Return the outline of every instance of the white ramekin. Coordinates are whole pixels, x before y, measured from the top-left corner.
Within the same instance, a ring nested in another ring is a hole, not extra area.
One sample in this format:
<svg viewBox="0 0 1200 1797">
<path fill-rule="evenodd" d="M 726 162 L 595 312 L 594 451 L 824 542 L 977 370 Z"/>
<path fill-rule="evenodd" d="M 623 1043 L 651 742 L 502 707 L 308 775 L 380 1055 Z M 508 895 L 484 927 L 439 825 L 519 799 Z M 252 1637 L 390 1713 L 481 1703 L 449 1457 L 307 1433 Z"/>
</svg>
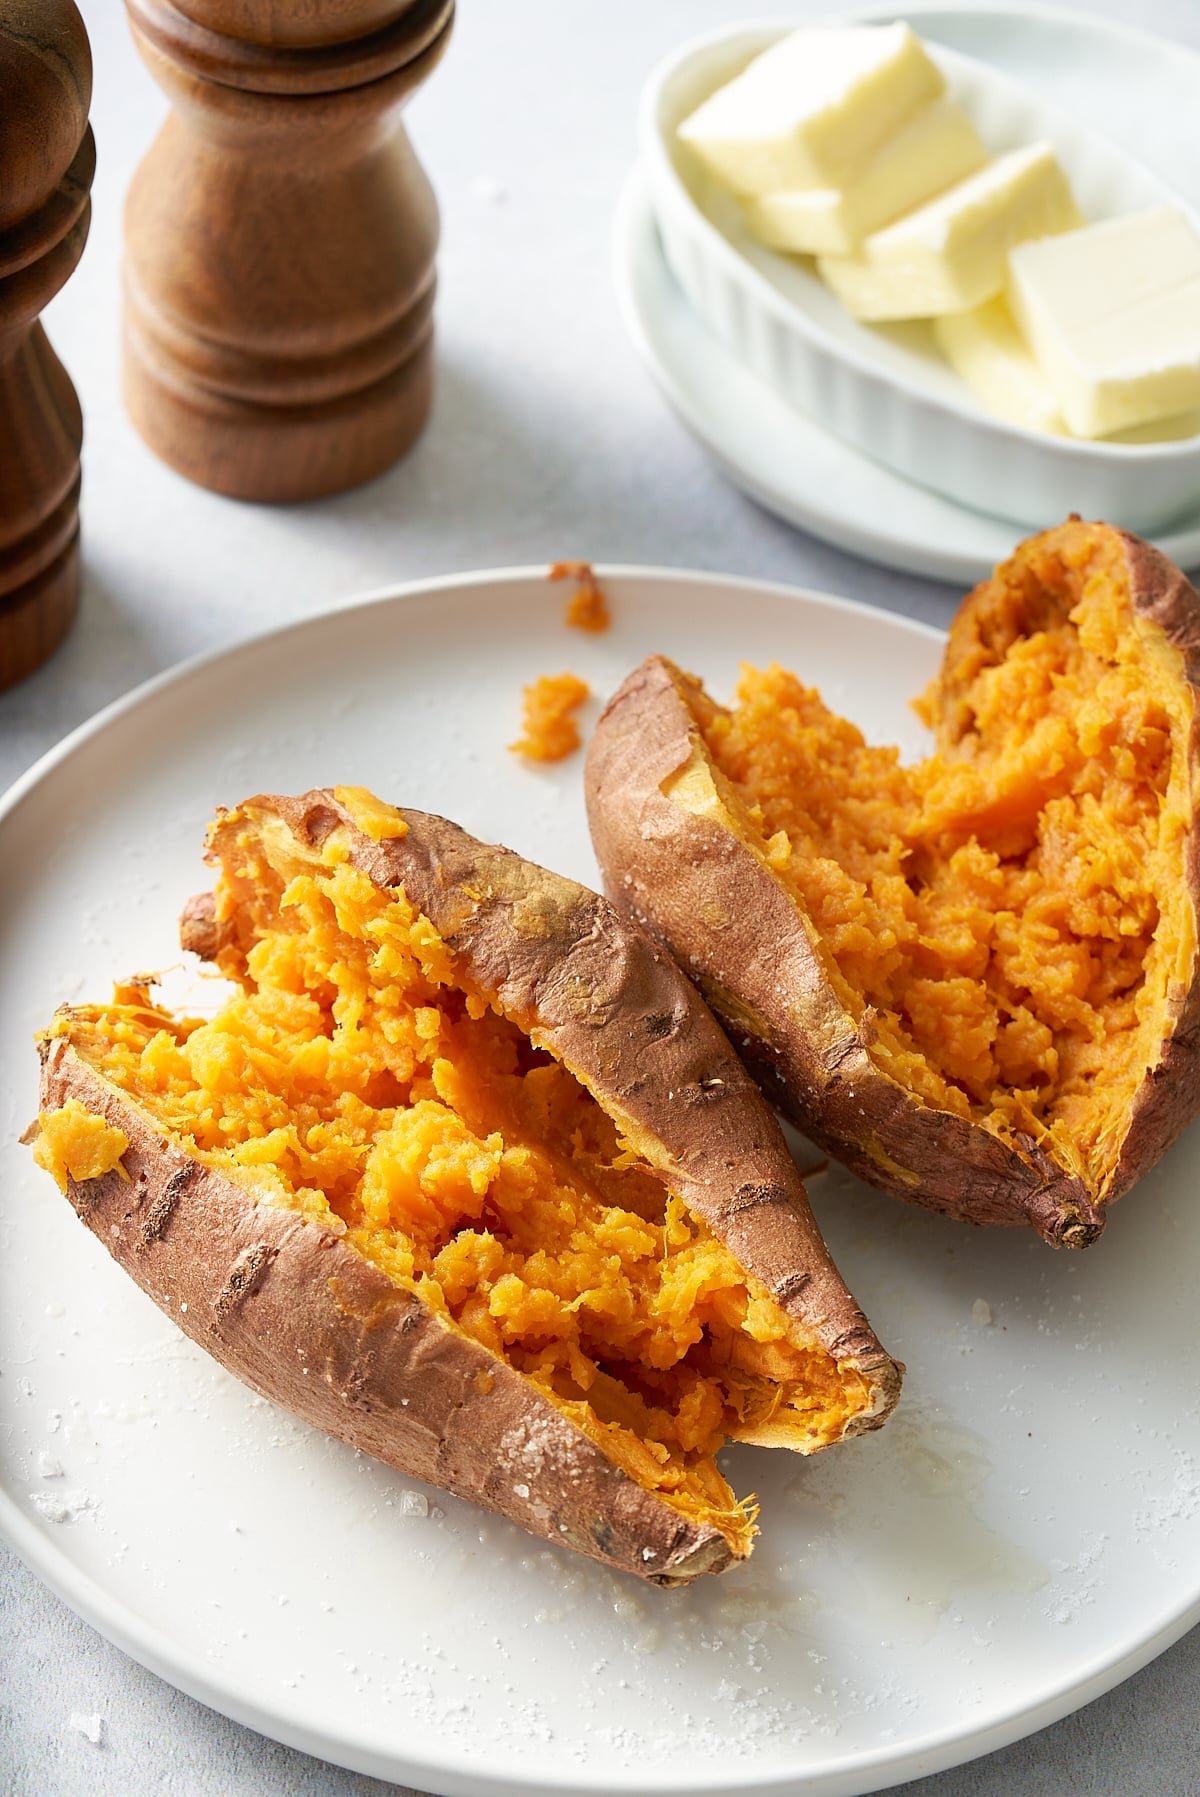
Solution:
<svg viewBox="0 0 1200 1797">
<path fill-rule="evenodd" d="M 1200 435 L 1150 444 L 1087 442 L 1025 430 L 986 414 L 938 354 L 926 325 L 865 326 L 850 318 L 804 259 L 783 257 L 756 244 L 745 231 L 737 202 L 710 182 L 676 138 L 676 127 L 703 99 L 794 24 L 776 21 L 728 28 L 686 44 L 658 68 L 644 89 L 640 118 L 640 153 L 666 258 L 690 303 L 718 337 L 777 392 L 830 432 L 908 478 L 969 506 L 1025 525 L 1044 526 L 1074 511 L 1151 532 L 1195 512 L 1200 496 Z M 1054 144 L 1084 215 L 1094 220 L 1178 200 L 1141 166 L 981 63 L 931 44 L 929 50 L 993 153 L 1045 138 Z"/>
</svg>

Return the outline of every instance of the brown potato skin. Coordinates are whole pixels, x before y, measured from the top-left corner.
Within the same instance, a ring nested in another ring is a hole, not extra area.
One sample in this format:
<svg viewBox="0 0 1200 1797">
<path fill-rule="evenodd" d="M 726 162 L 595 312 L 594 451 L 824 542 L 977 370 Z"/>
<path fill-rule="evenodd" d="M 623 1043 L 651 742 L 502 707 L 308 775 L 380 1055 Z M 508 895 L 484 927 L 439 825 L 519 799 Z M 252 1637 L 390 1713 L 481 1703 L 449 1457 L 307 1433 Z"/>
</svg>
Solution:
<svg viewBox="0 0 1200 1797">
<path fill-rule="evenodd" d="M 807 921 L 773 872 L 723 818 L 696 815 L 662 791 L 675 775 L 699 757 L 723 785 L 708 756 L 690 700 L 695 684 L 665 657 L 651 656 L 631 674 L 603 711 L 589 745 L 585 778 L 589 824 L 607 889 L 621 906 L 666 944 L 697 984 L 773 1103 L 804 1132 L 871 1184 L 942 1213 L 978 1224 L 1030 1224 L 1051 1245 L 1085 1247 L 1103 1231 L 1107 1207 L 1153 1164 L 1200 1106 L 1200 963 L 1193 953 L 1191 980 L 1172 997 L 1160 1060 L 1139 1090 L 1113 1179 L 1099 1195 L 1025 1138 L 1010 1146 L 969 1121 L 926 1105 L 887 1076 L 869 1056 L 870 1015 L 856 1026 L 825 978 Z M 1119 531 L 1134 609 L 1181 652 L 1181 676 L 1195 693 L 1200 685 L 1200 598 L 1181 572 L 1141 539 Z M 986 582 L 963 603 L 950 634 L 942 675 L 949 705 L 957 662 L 970 644 L 974 601 L 986 590 Z M 1193 894 L 1200 892 L 1200 831 L 1192 825 L 1186 878 Z M 1190 758 L 1200 771 L 1200 724 L 1194 711 Z M 1098 528 L 1072 520 L 1060 530 Z"/>
<path fill-rule="evenodd" d="M 525 1379 L 402 1290 L 325 1228 L 262 1203 L 222 1174 L 190 1160 L 140 1107 L 93 1071 L 60 1035 L 43 1042 L 42 1109 L 59 1108 L 70 1095 L 126 1132 L 125 1171 L 69 1185 L 70 1202 L 114 1256 L 176 1323 L 254 1389 L 318 1427 L 404 1471 L 496 1511 L 533 1533 L 659 1585 L 678 1585 L 731 1564 L 731 1550 L 715 1527 L 694 1524 L 630 1478 Z M 589 1085 L 634 1138 L 668 1144 L 673 1160 L 668 1182 L 844 1363 L 858 1367 L 872 1388 L 875 1406 L 846 1432 L 878 1425 L 896 1401 L 900 1377 L 829 1260 L 778 1127 L 716 1025 L 668 957 L 597 895 L 467 835 L 448 821 L 407 811 L 408 835 L 378 844 L 362 833 L 329 791 L 295 798 L 258 798 L 217 821 L 209 858 L 220 860 L 223 832 L 274 819 L 287 825 L 301 853 L 318 849 L 332 829 L 343 832 L 352 860 L 383 888 L 401 886 L 463 958 L 470 976 Z M 184 944 L 210 960 L 233 939 L 207 899 L 189 902 L 180 927 Z"/>
<path fill-rule="evenodd" d="M 290 1212 L 259 1204 L 226 1177 L 189 1159 L 160 1134 L 151 1118 L 81 1061 L 63 1037 L 44 1045 L 42 1109 L 56 1109 L 72 1096 L 125 1132 L 131 1142 L 120 1173 L 68 1184 L 69 1201 L 118 1262 L 181 1329 L 254 1390 L 305 1421 L 404 1472 L 498 1512 L 528 1530 L 660 1585 L 680 1584 L 731 1564 L 730 1549 L 715 1528 L 697 1528 L 628 1478 L 520 1376 L 463 1336 L 453 1334 L 414 1296 L 403 1291 L 329 1232 Z"/>
</svg>

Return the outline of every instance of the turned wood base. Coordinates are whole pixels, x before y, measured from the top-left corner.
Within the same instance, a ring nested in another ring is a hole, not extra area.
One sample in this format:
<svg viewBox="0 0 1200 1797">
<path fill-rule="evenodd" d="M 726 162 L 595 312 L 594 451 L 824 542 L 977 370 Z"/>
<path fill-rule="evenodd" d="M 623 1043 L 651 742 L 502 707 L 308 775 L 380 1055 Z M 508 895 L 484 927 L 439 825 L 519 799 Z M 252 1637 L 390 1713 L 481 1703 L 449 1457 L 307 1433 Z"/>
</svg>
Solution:
<svg viewBox="0 0 1200 1797">
<path fill-rule="evenodd" d="M 358 486 L 382 474 L 410 448 L 425 426 L 432 398 L 433 354 L 431 327 L 401 367 L 364 389 L 323 402 L 296 405 L 247 402 L 180 382 L 178 371 L 160 364 L 127 305 L 123 347 L 124 400 L 132 423 L 151 449 L 173 469 L 195 483 L 223 495 L 255 502 L 282 503 L 320 499 Z"/>
<path fill-rule="evenodd" d="M 78 397 L 40 322 L 41 311 L 72 275 L 88 235 L 96 147 L 86 119 L 91 93 L 91 58 L 85 30 L 73 0 L 0 1 L 0 116 L 3 150 L 0 183 L 0 690 L 32 674 L 58 647 L 77 613 L 79 586 L 79 512 L 82 417 Z"/>
<path fill-rule="evenodd" d="M 369 481 L 406 453 L 426 421 L 432 390 L 432 316 L 438 220 L 435 196 L 400 123 L 403 106 L 443 55 L 454 0 L 236 0 L 126 0 L 137 47 L 174 108 L 130 184 L 125 211 L 124 396 L 134 426 L 158 456 L 190 480 L 230 497 L 267 502 L 312 501 Z"/>
<path fill-rule="evenodd" d="M 73 385 L 38 322 L 0 365 L 0 690 L 24 678 L 52 654 L 67 633 L 76 614 L 78 597 L 81 410 Z"/>
<path fill-rule="evenodd" d="M 26 678 L 52 656 L 67 635 L 77 614 L 80 580 L 79 529 L 53 562 L 26 584 L 0 597 L 0 691 Z"/>
</svg>

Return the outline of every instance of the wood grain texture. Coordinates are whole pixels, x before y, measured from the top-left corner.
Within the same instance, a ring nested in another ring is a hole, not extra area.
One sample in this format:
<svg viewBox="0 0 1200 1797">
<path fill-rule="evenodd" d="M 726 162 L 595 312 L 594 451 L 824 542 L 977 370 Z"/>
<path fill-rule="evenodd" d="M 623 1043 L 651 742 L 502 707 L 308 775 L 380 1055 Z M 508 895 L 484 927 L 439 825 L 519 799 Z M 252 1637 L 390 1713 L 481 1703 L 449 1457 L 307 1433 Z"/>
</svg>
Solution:
<svg viewBox="0 0 1200 1797">
<path fill-rule="evenodd" d="M 0 0 L 0 334 L 0 690 L 25 677 L 51 655 L 68 630 L 77 608 L 79 582 L 78 513 L 82 416 L 74 388 L 39 322 L 40 312 L 73 272 L 88 234 L 95 147 L 87 121 L 91 92 L 91 58 L 83 23 L 70 0 Z"/>
<path fill-rule="evenodd" d="M 262 501 L 312 500 L 360 484 L 390 466 L 413 443 L 426 421 L 432 392 L 432 315 L 438 222 L 435 199 L 399 120 L 403 104 L 441 58 L 450 27 L 454 0 L 323 0 L 303 6 L 296 0 L 126 0 L 140 54 L 175 108 L 131 184 L 126 211 L 124 396 L 134 424 L 157 454 L 193 481 L 231 496 Z"/>
</svg>

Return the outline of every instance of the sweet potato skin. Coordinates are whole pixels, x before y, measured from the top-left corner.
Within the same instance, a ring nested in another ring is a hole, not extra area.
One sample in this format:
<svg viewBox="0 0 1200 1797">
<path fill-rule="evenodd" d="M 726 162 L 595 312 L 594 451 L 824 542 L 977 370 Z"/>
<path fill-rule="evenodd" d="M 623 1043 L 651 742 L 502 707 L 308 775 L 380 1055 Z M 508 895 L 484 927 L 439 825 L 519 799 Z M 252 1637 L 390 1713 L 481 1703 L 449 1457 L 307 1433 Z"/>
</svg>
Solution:
<svg viewBox="0 0 1200 1797">
<path fill-rule="evenodd" d="M 526 1381 L 474 1342 L 450 1332 L 416 1296 L 401 1290 L 331 1233 L 292 1213 L 258 1203 L 225 1176 L 190 1159 L 159 1134 L 151 1118 L 79 1058 L 65 1037 L 44 1044 L 41 1104 L 48 1111 L 74 1097 L 129 1136 L 123 1169 L 85 1182 L 68 1181 L 69 1202 L 120 1264 L 179 1327 L 252 1389 L 314 1426 L 407 1473 L 494 1510 L 533 1532 L 661 1585 L 680 1584 L 730 1563 L 730 1550 L 716 1529 L 696 1527 L 627 1477 Z"/>
<path fill-rule="evenodd" d="M 319 790 L 294 798 L 262 795 L 235 812 L 280 819 L 302 847 L 317 850 L 336 829 L 351 862 L 382 888 L 402 888 L 432 923 L 480 991 L 496 996 L 503 1011 L 589 1088 L 638 1151 L 664 1172 L 669 1185 L 839 1363 L 852 1365 L 878 1387 L 878 1410 L 858 1425 L 879 1419 L 895 1399 L 896 1371 L 828 1255 L 794 1163 L 767 1105 L 711 1014 L 666 951 L 608 900 L 501 847 L 483 844 L 448 819 L 401 808 L 407 834 L 378 844 L 358 830 L 331 791 Z M 192 908 L 181 935 L 184 946 L 212 945 L 212 926 Z M 239 827 L 234 821 L 216 826 L 212 850 L 219 855 L 222 829 Z"/>
<path fill-rule="evenodd" d="M 808 924 L 772 870 L 740 836 L 720 801 L 720 777 L 710 761 L 689 698 L 693 683 L 664 657 L 651 656 L 627 679 L 601 715 L 589 746 L 585 779 L 590 829 L 607 889 L 617 902 L 664 943 L 696 982 L 773 1103 L 807 1134 L 871 1184 L 946 1214 L 979 1224 L 1031 1224 L 1051 1245 L 1085 1247 L 1102 1233 L 1108 1206 L 1159 1157 L 1200 1105 L 1200 966 L 1193 946 L 1191 976 L 1172 994 L 1160 1060 L 1139 1090 L 1113 1179 L 1102 1195 L 1059 1166 L 1027 1137 L 1009 1146 L 968 1120 L 924 1104 L 891 1080 L 869 1058 L 870 1014 L 855 1024 L 825 978 Z M 1200 598 L 1178 569 L 1141 540 L 1120 532 L 1134 611 L 1179 650 L 1181 679 L 1200 690 Z M 972 621 L 969 597 L 951 630 L 942 677 L 952 693 L 956 661 L 966 650 Z M 689 767 L 710 783 L 716 803 L 691 810 L 669 791 Z M 1192 894 L 1200 892 L 1200 830 L 1192 826 L 1186 875 Z M 1200 732 L 1193 712 L 1191 768 L 1200 770 Z"/>
<path fill-rule="evenodd" d="M 610 890 L 646 928 L 658 934 L 690 973 L 769 1098 L 799 1128 L 869 1183 L 940 1211 L 987 1224 L 1030 1222 L 1051 1240 L 1097 1234 L 1104 1222 L 1087 1193 L 1030 1144 L 1028 1162 L 965 1119 L 921 1105 L 879 1069 L 868 1055 L 869 1016 L 856 1026 L 826 980 L 804 918 L 774 874 L 720 816 L 698 816 L 662 792 L 673 776 L 707 757 L 681 672 L 662 657 L 651 657 L 624 683 L 598 722 L 589 749 L 586 780 L 592 840 Z"/>
<path fill-rule="evenodd" d="M 1158 1160 L 1190 1120 L 1200 1112 L 1200 944 L 1197 940 L 1197 915 L 1200 904 L 1200 594 L 1179 568 L 1144 539 L 1116 527 L 1104 526 L 1122 550 L 1133 610 L 1147 632 L 1160 633 L 1179 655 L 1179 679 L 1190 690 L 1193 708 L 1188 756 L 1193 798 L 1193 821 L 1187 839 L 1183 877 L 1191 901 L 1192 935 L 1189 972 L 1170 992 L 1159 1061 L 1149 1071 L 1136 1096 L 1121 1151 L 1102 1200 L 1101 1210 L 1127 1192 Z M 959 656 L 964 653 L 971 625 L 969 600 L 955 619 L 948 638 L 943 680 L 952 684 Z M 1074 518 L 1049 537 L 1091 528 Z"/>
<path fill-rule="evenodd" d="M 125 1132 L 130 1145 L 120 1170 L 67 1186 L 76 1213 L 170 1318 L 256 1391 L 329 1433 L 400 1469 L 498 1512 L 529 1531 L 660 1586 L 678 1585 L 731 1564 L 732 1551 L 715 1526 L 694 1523 L 630 1478 L 535 1388 L 316 1223 L 261 1202 L 221 1173 L 191 1160 L 139 1106 L 84 1062 L 71 1045 L 69 1029 L 42 1042 L 42 1109 L 58 1109 L 72 1096 Z M 359 830 L 330 791 L 294 799 L 260 798 L 225 816 L 214 832 L 213 858 L 219 858 L 222 830 L 239 828 L 247 816 L 284 825 L 303 850 L 317 849 L 337 829 L 351 859 L 382 887 L 402 886 L 464 960 L 473 980 L 586 1082 L 633 1138 L 669 1162 L 668 1181 L 775 1293 L 872 1384 L 875 1406 L 853 1426 L 874 1427 L 895 1403 L 900 1376 L 829 1260 L 777 1125 L 715 1024 L 667 956 L 598 897 L 503 850 L 488 848 L 445 820 L 405 811 L 406 836 L 379 844 Z M 180 927 L 183 944 L 211 960 L 234 940 L 208 898 L 189 902 Z"/>
</svg>

